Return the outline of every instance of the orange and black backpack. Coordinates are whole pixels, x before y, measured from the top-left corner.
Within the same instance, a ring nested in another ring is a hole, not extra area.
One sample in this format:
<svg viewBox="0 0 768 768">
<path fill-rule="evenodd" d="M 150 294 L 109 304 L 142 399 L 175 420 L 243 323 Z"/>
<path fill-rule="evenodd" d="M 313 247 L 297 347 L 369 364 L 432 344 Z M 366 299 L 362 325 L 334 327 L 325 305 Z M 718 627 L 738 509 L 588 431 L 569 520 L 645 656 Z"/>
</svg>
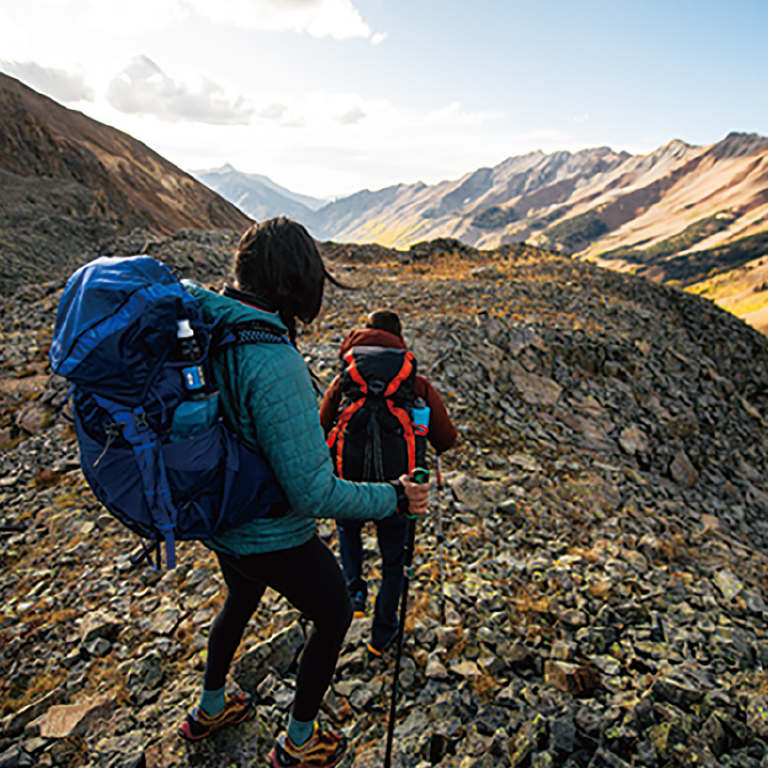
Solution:
<svg viewBox="0 0 768 768">
<path fill-rule="evenodd" d="M 416 463 L 416 444 L 412 420 L 413 405 L 415 398 L 416 361 L 411 351 L 377 346 L 357 346 L 344 355 L 340 384 L 341 399 L 338 419 L 327 440 L 333 458 L 335 471 L 340 478 L 361 481 L 382 481 L 395 479 L 405 473 L 412 473 Z"/>
</svg>

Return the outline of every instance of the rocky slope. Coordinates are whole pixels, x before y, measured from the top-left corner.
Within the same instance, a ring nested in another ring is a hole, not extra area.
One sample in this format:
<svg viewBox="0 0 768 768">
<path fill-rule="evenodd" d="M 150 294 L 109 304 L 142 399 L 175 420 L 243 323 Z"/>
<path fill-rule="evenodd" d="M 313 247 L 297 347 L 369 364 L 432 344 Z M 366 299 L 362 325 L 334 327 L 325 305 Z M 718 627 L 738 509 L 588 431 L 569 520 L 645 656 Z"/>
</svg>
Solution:
<svg viewBox="0 0 768 768">
<path fill-rule="evenodd" d="M 459 447 L 444 457 L 444 489 L 419 527 L 393 765 L 423 768 L 690 766 L 762 766 L 768 764 L 768 707 L 766 619 L 768 346 L 765 338 L 709 302 L 673 289 L 521 245 L 483 254 L 453 241 L 439 241 L 404 252 L 325 244 L 331 271 L 358 290 L 330 293 L 318 326 L 300 336 L 301 348 L 316 372 L 327 381 L 335 370 L 338 343 L 369 309 L 387 304 L 399 311 L 421 367 L 443 394 L 462 435 Z M 101 511 L 82 479 L 70 428 L 51 409 L 62 400 L 67 384 L 49 376 L 45 357 L 61 283 L 29 286 L 0 303 L 0 438 L 4 448 L 0 468 L 0 665 L 3 690 L 0 766 L 242 766 L 263 763 L 272 735 L 285 719 L 306 627 L 300 615 L 272 594 L 262 602 L 233 671 L 231 684 L 258 697 L 254 717 L 198 746 L 181 743 L 173 729 L 195 697 L 204 661 L 206 630 L 222 599 L 220 578 L 210 554 L 196 544 L 183 547 L 179 569 L 166 575 L 129 565 L 132 537 Z M 348 733 L 352 745 L 343 767 L 381 766 L 392 662 L 370 663 L 363 650 L 367 620 L 356 620 L 347 637 L 332 692 L 325 699 L 322 718 Z M 219 281 L 232 244 L 189 234 L 151 244 L 155 254 L 204 280 Z M 441 611 L 436 528 L 438 501 L 443 501 L 445 605 Z M 367 566 L 376 578 L 375 542 L 370 537 Z M 333 547 L 333 527 L 323 522 L 319 533 Z"/>
<path fill-rule="evenodd" d="M 132 137 L 60 105 L 7 76 L 0 73 L 0 293 L 26 282 L 41 282 L 69 273 L 86 250 L 105 251 L 114 239 L 140 227 L 154 234 L 169 235 L 183 228 L 244 230 L 251 220 L 238 209 Z"/>
</svg>

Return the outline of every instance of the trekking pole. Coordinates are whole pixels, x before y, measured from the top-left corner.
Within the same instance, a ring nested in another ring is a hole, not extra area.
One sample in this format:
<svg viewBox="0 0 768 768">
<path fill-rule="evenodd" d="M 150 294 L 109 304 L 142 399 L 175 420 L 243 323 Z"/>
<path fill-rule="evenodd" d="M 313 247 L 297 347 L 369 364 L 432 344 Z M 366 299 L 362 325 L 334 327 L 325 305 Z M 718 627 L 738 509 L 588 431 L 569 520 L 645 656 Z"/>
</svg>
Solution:
<svg viewBox="0 0 768 768">
<path fill-rule="evenodd" d="M 415 546 L 416 515 L 409 515 L 407 541 L 405 552 L 403 589 L 401 599 L 394 673 L 393 679 L 384 768 L 390 768 L 395 723 L 398 686 L 408 595 L 409 583 L 414 574 L 412 565 Z M 412 478 L 416 483 L 429 483 L 429 470 L 416 468 Z"/>
<path fill-rule="evenodd" d="M 440 584 L 440 619 L 443 624 L 445 621 L 445 591 L 444 568 L 443 550 L 444 536 L 442 516 L 442 472 L 440 455 L 438 452 L 436 460 L 436 468 L 437 476 L 436 480 L 437 500 L 437 531 L 438 557 Z"/>
</svg>

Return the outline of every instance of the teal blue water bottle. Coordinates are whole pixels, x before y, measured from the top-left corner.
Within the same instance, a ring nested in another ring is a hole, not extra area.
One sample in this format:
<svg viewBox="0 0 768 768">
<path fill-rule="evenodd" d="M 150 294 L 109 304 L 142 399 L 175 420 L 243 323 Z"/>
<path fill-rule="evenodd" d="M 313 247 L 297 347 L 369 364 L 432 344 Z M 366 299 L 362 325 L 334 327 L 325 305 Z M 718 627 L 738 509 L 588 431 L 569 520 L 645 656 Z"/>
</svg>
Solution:
<svg viewBox="0 0 768 768">
<path fill-rule="evenodd" d="M 427 436 L 429 427 L 430 409 L 426 402 L 421 398 L 416 398 L 413 406 L 412 417 L 413 429 L 415 436 L 416 455 L 416 468 L 425 469 L 426 465 L 426 452 Z"/>
</svg>

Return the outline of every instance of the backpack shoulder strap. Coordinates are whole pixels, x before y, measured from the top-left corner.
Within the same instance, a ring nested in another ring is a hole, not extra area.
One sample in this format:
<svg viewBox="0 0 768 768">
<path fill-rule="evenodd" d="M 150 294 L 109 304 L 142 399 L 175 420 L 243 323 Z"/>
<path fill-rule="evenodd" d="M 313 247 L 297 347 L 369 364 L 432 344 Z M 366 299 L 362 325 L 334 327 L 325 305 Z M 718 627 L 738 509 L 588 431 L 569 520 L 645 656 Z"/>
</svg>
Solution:
<svg viewBox="0 0 768 768">
<path fill-rule="evenodd" d="M 274 344 L 287 344 L 293 347 L 290 341 L 276 329 L 273 325 L 257 320 L 234 324 L 226 327 L 218 318 L 210 329 L 210 351 L 213 356 L 222 354 L 227 350 L 245 344 L 265 343 Z M 219 384 L 223 397 L 231 403 L 239 402 L 237 381 L 225 380 Z M 225 422 L 230 430 L 236 433 L 234 426 L 225 418 Z M 253 451 L 259 455 L 263 455 L 260 451 Z"/>
</svg>

